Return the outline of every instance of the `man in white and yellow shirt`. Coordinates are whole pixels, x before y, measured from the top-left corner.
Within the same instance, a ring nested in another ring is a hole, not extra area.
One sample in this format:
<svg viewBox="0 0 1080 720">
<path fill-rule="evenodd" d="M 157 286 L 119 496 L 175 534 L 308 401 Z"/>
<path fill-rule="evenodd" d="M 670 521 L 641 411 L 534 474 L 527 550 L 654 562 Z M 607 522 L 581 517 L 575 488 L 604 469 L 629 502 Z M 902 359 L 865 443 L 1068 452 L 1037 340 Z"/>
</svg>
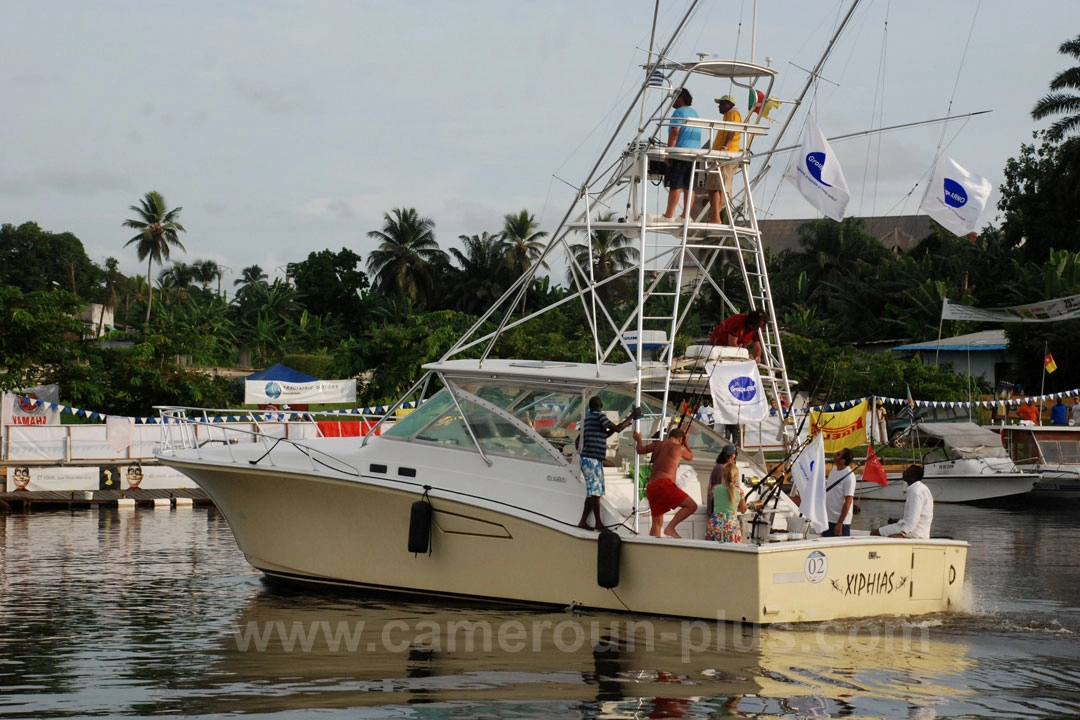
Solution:
<svg viewBox="0 0 1080 720">
<path fill-rule="evenodd" d="M 725 205 L 725 193 L 730 196 L 735 171 L 739 163 L 730 163 L 708 173 L 706 183 L 711 212 L 711 223 L 717 224 L 721 223 L 721 212 Z M 740 132 L 731 130 L 718 130 L 712 146 L 713 151 L 740 152 Z M 742 123 L 741 113 L 735 108 L 736 100 L 731 94 L 715 99 L 724 122 Z"/>
</svg>

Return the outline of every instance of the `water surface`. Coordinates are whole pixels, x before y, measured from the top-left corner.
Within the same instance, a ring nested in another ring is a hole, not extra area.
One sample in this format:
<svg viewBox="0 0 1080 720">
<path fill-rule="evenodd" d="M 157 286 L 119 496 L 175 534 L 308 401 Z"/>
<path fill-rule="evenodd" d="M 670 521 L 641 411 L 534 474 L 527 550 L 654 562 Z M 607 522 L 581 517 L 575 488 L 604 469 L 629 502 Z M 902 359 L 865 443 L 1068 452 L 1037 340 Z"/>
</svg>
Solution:
<svg viewBox="0 0 1080 720">
<path fill-rule="evenodd" d="M 528 718 L 725 717 L 1054 718 L 1080 714 L 1080 534 L 1077 505 L 1019 504 L 997 508 L 937 505 L 934 531 L 971 542 L 967 572 L 967 608 L 935 616 L 764 628 L 646 616 L 508 607 L 315 592 L 270 585 L 243 560 L 224 518 L 213 509 L 119 511 L 115 509 L 42 512 L 0 518 L 0 717 L 63 717 L 180 715 L 190 717 L 258 716 L 339 718 Z M 873 527 L 901 510 L 899 503 L 864 502 L 855 527 Z"/>
</svg>

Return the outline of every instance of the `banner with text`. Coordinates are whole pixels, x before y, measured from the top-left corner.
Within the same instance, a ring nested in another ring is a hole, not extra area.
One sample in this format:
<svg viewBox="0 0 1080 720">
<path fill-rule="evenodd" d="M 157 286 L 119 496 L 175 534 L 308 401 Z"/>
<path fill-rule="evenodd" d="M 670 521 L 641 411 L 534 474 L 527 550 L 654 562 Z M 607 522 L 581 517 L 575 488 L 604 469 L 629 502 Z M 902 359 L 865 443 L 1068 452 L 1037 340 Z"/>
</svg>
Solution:
<svg viewBox="0 0 1080 720">
<path fill-rule="evenodd" d="M 1024 305 L 999 308 L 985 309 L 962 305 L 946 298 L 943 302 L 941 320 L 956 320 L 998 322 L 1052 322 L 1080 318 L 1080 294 Z"/>
<path fill-rule="evenodd" d="M 868 410 L 868 402 L 865 400 L 850 409 L 836 412 L 825 412 L 821 411 L 812 413 L 810 418 L 811 426 L 811 433 L 820 431 L 823 438 L 825 453 L 833 453 L 844 448 L 852 448 L 868 443 L 866 418 Z"/>
<path fill-rule="evenodd" d="M 279 407 L 292 404 L 335 403 L 356 403 L 356 379 L 349 380 L 326 380 L 296 383 L 272 380 L 245 381 L 245 404 L 273 404 Z"/>
</svg>

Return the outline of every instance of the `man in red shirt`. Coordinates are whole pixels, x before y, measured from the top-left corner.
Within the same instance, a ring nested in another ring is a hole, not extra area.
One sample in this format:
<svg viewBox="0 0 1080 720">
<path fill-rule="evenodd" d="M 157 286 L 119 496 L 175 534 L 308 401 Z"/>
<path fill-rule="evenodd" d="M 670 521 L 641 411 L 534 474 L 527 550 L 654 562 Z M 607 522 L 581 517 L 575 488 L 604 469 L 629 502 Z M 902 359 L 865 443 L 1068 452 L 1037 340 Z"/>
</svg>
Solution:
<svg viewBox="0 0 1080 720">
<path fill-rule="evenodd" d="M 764 324 L 765 318 L 764 313 L 758 310 L 753 310 L 748 313 L 732 315 L 713 329 L 710 338 L 710 344 L 719 346 L 748 347 L 751 357 L 760 363 L 762 351 L 761 344 L 758 338 L 758 332 Z"/>
<path fill-rule="evenodd" d="M 1016 412 L 1020 419 L 1029 422 L 1033 425 L 1040 425 L 1040 421 L 1041 409 L 1029 401 L 1019 406 Z"/>
</svg>

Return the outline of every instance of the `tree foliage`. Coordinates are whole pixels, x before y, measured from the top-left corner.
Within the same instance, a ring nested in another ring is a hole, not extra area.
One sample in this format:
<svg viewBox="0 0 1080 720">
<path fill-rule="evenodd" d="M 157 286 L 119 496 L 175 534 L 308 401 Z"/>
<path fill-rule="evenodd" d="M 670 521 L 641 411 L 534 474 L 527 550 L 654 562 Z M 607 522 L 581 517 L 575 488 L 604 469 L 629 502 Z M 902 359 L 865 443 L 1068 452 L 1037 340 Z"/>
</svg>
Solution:
<svg viewBox="0 0 1080 720">
<path fill-rule="evenodd" d="M 310 253 L 304 261 L 288 264 L 288 270 L 295 283 L 297 299 L 312 317 L 336 317 L 352 332 L 359 332 L 366 323 L 363 295 L 370 287 L 369 277 L 361 269 L 361 256 L 346 247 L 337 252 L 326 250 Z"/>
<path fill-rule="evenodd" d="M 24 292 L 15 286 L 0 287 L 0 389 L 10 390 L 56 381 L 66 368 L 79 362 L 78 341 L 83 326 L 73 316 L 85 306 L 73 294 L 60 290 Z"/>
<path fill-rule="evenodd" d="M 82 242 L 73 233 L 54 233 L 45 231 L 36 222 L 27 222 L 17 226 L 6 224 L 0 225 L 0 285 L 18 287 L 26 293 L 59 288 L 69 291 L 76 297 L 95 300 L 105 273 L 86 256 Z"/>
<path fill-rule="evenodd" d="M 435 282 L 440 268 L 447 263 L 446 253 L 439 247 L 434 234 L 435 222 L 429 218 L 419 216 L 415 208 L 397 208 L 384 215 L 383 229 L 368 232 L 367 236 L 380 242 L 378 248 L 368 254 L 368 269 L 376 277 L 375 284 L 379 291 L 388 294 L 401 293 L 412 299 L 427 303 L 435 298 Z"/>
<path fill-rule="evenodd" d="M 1053 142 L 1063 141 L 1080 133 L 1080 63 L 1063 71 L 1054 77 L 1049 86 L 1052 92 L 1040 99 L 1032 110 L 1032 117 L 1037 120 L 1055 116 L 1061 116 L 1047 129 L 1046 138 Z M 1059 48 L 1059 53 L 1069 56 L 1080 62 L 1080 35 L 1063 43 Z"/>
<path fill-rule="evenodd" d="M 1005 170 L 1006 181 L 1002 186 L 998 207 L 1004 215 L 1002 230 L 1006 242 L 1017 249 L 1018 257 L 1027 262 L 1041 263 L 1047 259 L 1051 248 L 1080 250 L 1080 142 L 1060 144 L 1047 140 L 1044 135 L 1035 134 L 1037 144 L 1022 144 L 1019 157 L 1008 159 Z"/>
</svg>

